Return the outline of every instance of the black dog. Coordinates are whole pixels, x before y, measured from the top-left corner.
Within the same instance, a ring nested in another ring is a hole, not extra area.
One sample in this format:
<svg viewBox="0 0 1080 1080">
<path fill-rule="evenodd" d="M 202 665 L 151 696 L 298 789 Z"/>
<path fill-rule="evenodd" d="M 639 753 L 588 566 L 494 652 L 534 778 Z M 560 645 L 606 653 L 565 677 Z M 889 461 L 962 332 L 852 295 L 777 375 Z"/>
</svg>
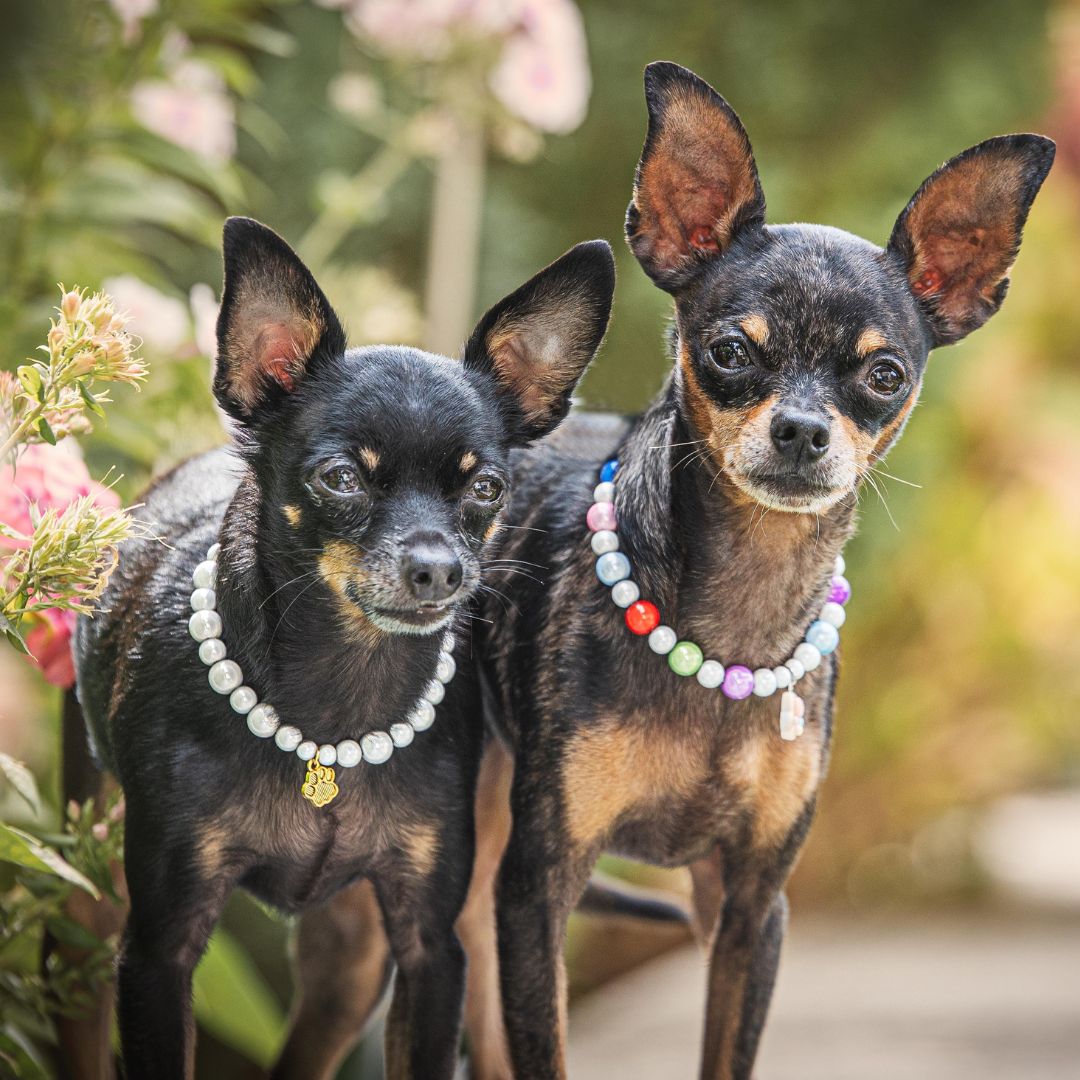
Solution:
<svg viewBox="0 0 1080 1080">
<path fill-rule="evenodd" d="M 119 1015 L 125 1071 L 130 1078 L 190 1076 L 193 1060 L 190 978 L 229 893 L 239 885 L 287 912 L 318 905 L 352 883 L 370 881 L 380 911 L 359 907 L 352 919 L 382 918 L 399 972 L 388 1024 L 387 1069 L 395 1077 L 450 1077 L 455 1063 L 465 963 L 453 926 L 466 894 L 474 851 L 473 796 L 483 730 L 474 674 L 468 663 L 468 612 L 507 499 L 508 452 L 550 431 L 568 411 L 571 392 L 601 341 L 609 315 L 615 273 L 610 247 L 602 241 L 577 246 L 486 313 L 459 363 L 404 347 L 346 349 L 343 329 L 310 273 L 281 238 L 252 220 L 233 218 L 224 226 L 225 289 L 218 329 L 217 400 L 237 423 L 238 453 L 216 452 L 187 462 L 150 489 L 144 512 L 168 543 L 129 542 L 95 618 L 80 620 L 76 646 L 79 694 L 97 757 L 122 783 L 127 803 L 125 865 L 131 903 L 119 968 Z M 359 1033 L 343 1029 L 340 1010 L 311 981 L 278 1072 L 308 1078 L 330 1068 Z M 438 656 L 456 622 L 458 672 L 432 726 L 424 697 L 437 702 L 455 665 Z M 383 955 L 354 990 L 374 1004 L 385 985 L 390 966 Z M 237 671 L 211 662 L 225 649 L 253 693 L 232 692 Z M 255 695 L 277 711 L 249 711 Z"/>
<path fill-rule="evenodd" d="M 736 699 L 676 673 L 633 632 L 597 575 L 585 522 L 602 464 L 615 457 L 618 537 L 642 597 L 656 603 L 664 621 L 721 663 L 773 669 L 790 657 L 827 597 L 837 556 L 851 532 L 858 483 L 896 440 L 917 398 L 929 351 L 977 329 L 1002 303 L 1028 209 L 1053 160 L 1053 143 L 1032 134 L 990 139 L 953 159 L 927 180 L 904 210 L 885 249 L 835 229 L 804 225 L 770 226 L 749 141 L 733 110 L 704 82 L 676 64 L 657 63 L 645 72 L 649 125 L 626 225 L 630 246 L 648 275 L 675 298 L 675 376 L 647 413 L 632 422 L 581 415 L 516 464 L 509 520 L 522 527 L 509 541 L 505 554 L 549 569 L 542 584 L 518 575 L 497 582 L 512 603 L 484 634 L 483 667 L 496 696 L 495 720 L 513 751 L 512 832 L 498 878 L 498 963 L 514 1075 L 526 1080 L 565 1076 L 561 957 L 566 921 L 600 851 L 610 850 L 659 865 L 691 867 L 698 927 L 711 949 L 702 1077 L 749 1077 L 771 994 L 786 920 L 785 881 L 807 833 L 828 755 L 836 659 L 829 655 L 796 683 L 805 704 L 805 734 L 791 742 L 780 738 L 778 696 Z M 677 655 L 686 675 L 696 664 L 692 648 Z"/>
</svg>

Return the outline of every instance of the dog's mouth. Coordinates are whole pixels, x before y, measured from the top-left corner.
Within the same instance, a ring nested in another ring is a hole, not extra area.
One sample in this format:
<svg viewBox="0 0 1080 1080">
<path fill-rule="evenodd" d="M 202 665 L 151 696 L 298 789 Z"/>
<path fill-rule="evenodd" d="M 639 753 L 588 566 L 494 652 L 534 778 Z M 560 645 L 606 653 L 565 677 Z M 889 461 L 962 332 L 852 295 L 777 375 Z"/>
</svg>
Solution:
<svg viewBox="0 0 1080 1080">
<path fill-rule="evenodd" d="M 471 593 L 465 588 L 459 589 L 451 598 L 441 602 L 422 602 L 410 605 L 393 605 L 373 602 L 370 597 L 366 597 L 356 583 L 348 582 L 344 590 L 350 601 L 379 629 L 388 633 L 414 635 L 434 633 L 449 623 L 460 604 Z"/>
<path fill-rule="evenodd" d="M 737 470 L 731 470 L 730 474 L 734 483 L 746 495 L 768 508 L 795 513 L 821 513 L 836 504 L 851 491 L 849 487 L 829 484 L 818 478 L 809 478 L 797 472 L 776 472 L 756 471 L 744 473 Z"/>
</svg>

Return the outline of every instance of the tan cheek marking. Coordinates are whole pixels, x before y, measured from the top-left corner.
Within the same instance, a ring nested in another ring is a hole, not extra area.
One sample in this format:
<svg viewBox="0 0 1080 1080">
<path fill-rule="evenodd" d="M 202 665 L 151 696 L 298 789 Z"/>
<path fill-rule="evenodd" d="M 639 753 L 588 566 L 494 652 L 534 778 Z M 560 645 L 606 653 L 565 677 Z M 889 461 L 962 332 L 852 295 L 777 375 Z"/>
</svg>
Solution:
<svg viewBox="0 0 1080 1080">
<path fill-rule="evenodd" d="M 741 320 L 740 325 L 747 337 L 760 347 L 764 347 L 767 343 L 769 335 L 769 329 L 765 318 L 759 314 L 752 314 Z"/>
<path fill-rule="evenodd" d="M 301 510 L 297 507 L 293 505 L 285 505 L 282 509 L 283 514 L 290 525 L 295 528 L 299 526 L 301 519 Z"/>
<path fill-rule="evenodd" d="M 367 575 L 358 564 L 361 553 L 356 547 L 344 541 L 336 540 L 328 543 L 318 561 L 317 568 L 321 577 L 334 594 L 337 610 L 342 619 L 342 626 L 359 646 L 369 646 L 375 643 L 382 633 L 367 617 L 348 595 L 347 589 L 348 583 L 359 584 L 366 580 Z"/>
<path fill-rule="evenodd" d="M 490 542 L 497 534 L 502 526 L 500 522 L 496 519 L 488 528 L 485 532 L 483 539 L 484 543 Z"/>
<path fill-rule="evenodd" d="M 459 463 L 459 470 L 465 473 L 471 472 L 475 468 L 478 463 L 478 457 L 474 452 L 468 451 L 462 457 Z"/>
<path fill-rule="evenodd" d="M 380 457 L 378 453 L 372 449 L 366 447 L 360 449 L 358 455 L 361 461 L 369 472 L 375 472 L 380 464 Z"/>
<path fill-rule="evenodd" d="M 856 343 L 855 350 L 857 355 L 862 358 L 887 347 L 887 342 L 883 333 L 875 328 L 866 328 L 861 333 Z"/>
<path fill-rule="evenodd" d="M 874 459 L 880 458 L 888 449 L 897 436 L 907 419 L 917 400 L 918 393 L 912 392 L 897 417 L 881 432 L 873 449 L 872 455 Z"/>
</svg>

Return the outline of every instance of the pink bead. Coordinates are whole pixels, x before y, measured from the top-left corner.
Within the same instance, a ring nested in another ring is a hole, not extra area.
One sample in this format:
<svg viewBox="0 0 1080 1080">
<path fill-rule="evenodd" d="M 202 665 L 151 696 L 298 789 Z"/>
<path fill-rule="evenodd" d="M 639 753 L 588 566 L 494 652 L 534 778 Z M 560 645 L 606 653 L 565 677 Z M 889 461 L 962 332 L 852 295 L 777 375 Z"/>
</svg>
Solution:
<svg viewBox="0 0 1080 1080">
<path fill-rule="evenodd" d="M 851 596 L 851 588 L 849 583 L 845 577 L 841 575 L 837 575 L 832 578 L 830 590 L 828 596 L 828 601 L 843 605 L 847 603 Z"/>
<path fill-rule="evenodd" d="M 594 503 L 589 509 L 587 515 L 587 523 L 590 530 L 594 532 L 606 530 L 615 530 L 617 522 L 616 514 L 613 503 Z"/>
<path fill-rule="evenodd" d="M 740 664 L 727 667 L 722 685 L 722 691 L 728 697 L 735 700 L 745 699 L 753 692 L 754 680 L 753 672 L 747 667 Z"/>
</svg>

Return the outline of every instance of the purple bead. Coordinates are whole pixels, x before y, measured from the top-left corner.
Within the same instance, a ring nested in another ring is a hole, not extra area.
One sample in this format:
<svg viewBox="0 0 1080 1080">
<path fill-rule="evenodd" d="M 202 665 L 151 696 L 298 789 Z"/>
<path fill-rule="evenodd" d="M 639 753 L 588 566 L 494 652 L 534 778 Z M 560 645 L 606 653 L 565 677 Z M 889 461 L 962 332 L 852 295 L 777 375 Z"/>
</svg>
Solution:
<svg viewBox="0 0 1080 1080">
<path fill-rule="evenodd" d="M 833 602 L 843 605 L 847 603 L 851 596 L 851 587 L 847 579 L 841 575 L 835 575 L 831 580 L 831 585 L 827 600 Z"/>
<path fill-rule="evenodd" d="M 613 503 L 594 503 L 589 509 L 586 520 L 590 530 L 594 532 L 615 529 L 617 524 L 616 512 Z"/>
<path fill-rule="evenodd" d="M 722 685 L 722 691 L 728 697 L 735 700 L 741 700 L 747 698 L 752 693 L 754 685 L 754 674 L 748 667 L 741 665 L 733 665 L 726 668 L 724 679 Z"/>
</svg>

